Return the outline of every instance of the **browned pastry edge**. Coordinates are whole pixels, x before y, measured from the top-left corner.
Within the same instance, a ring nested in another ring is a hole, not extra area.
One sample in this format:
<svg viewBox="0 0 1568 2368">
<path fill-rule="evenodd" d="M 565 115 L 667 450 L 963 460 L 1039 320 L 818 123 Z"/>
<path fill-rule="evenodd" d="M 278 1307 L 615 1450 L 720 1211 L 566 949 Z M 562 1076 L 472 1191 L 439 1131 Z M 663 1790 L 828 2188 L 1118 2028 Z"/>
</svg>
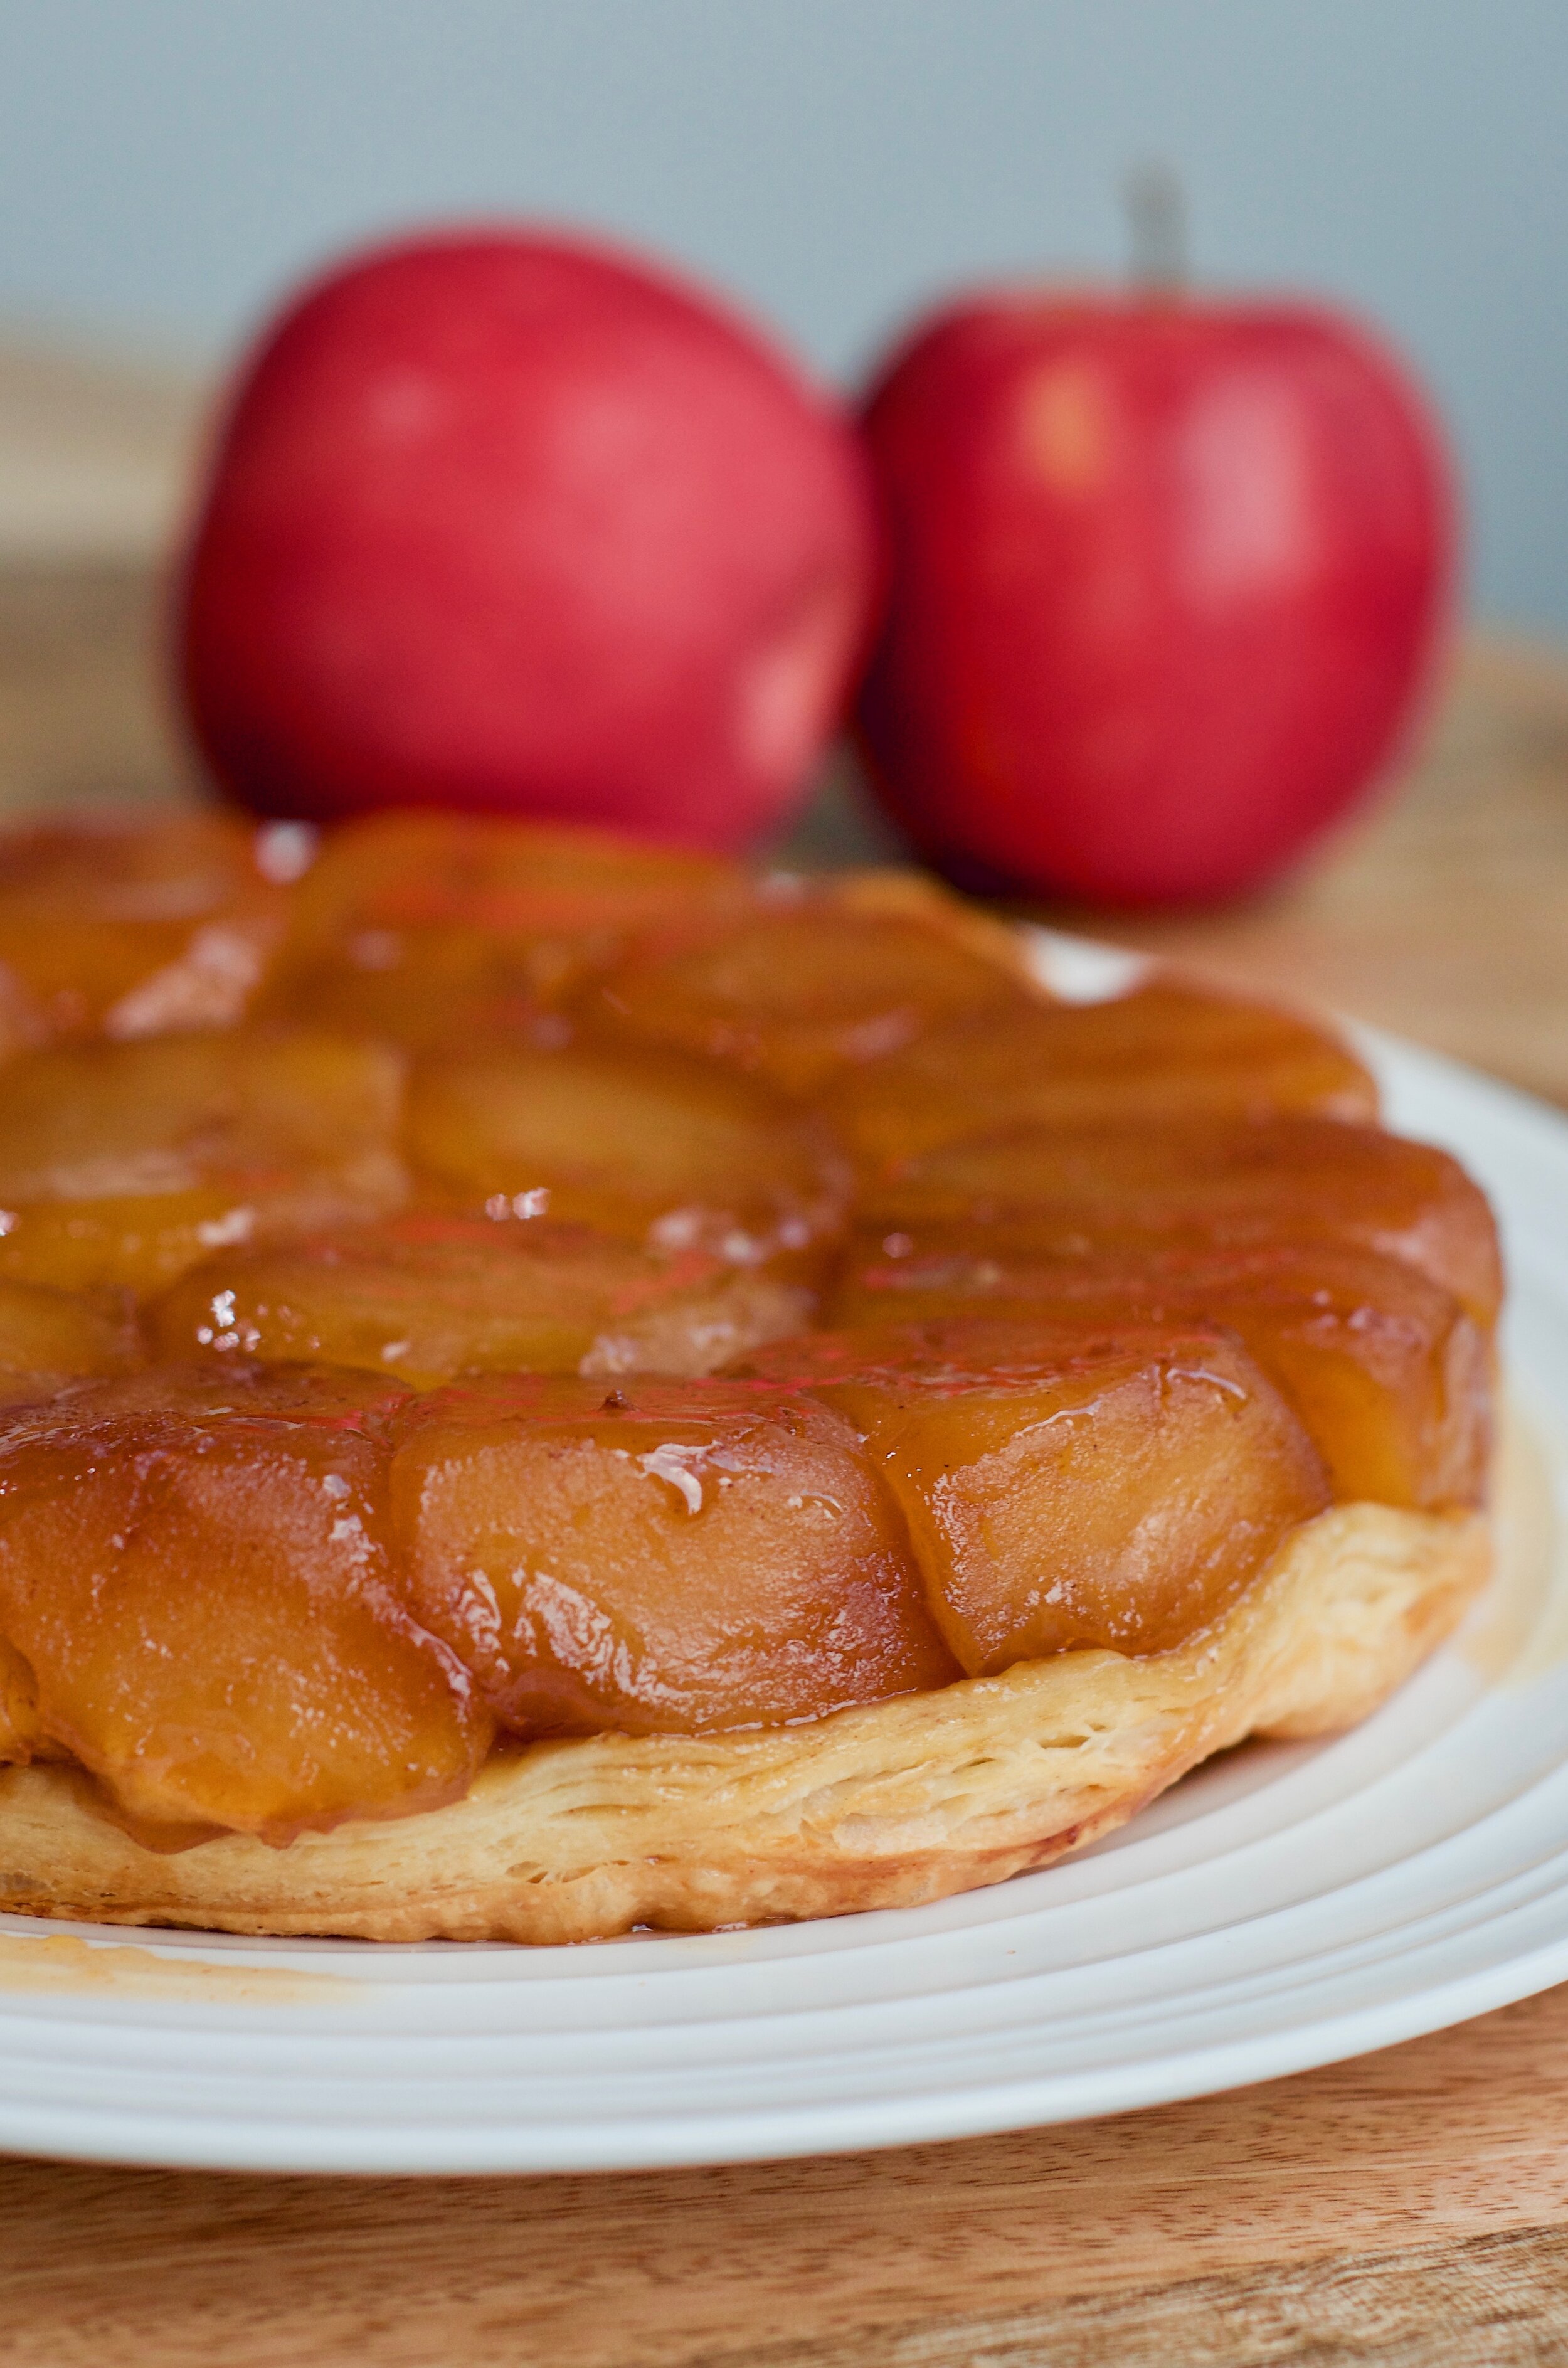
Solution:
<svg viewBox="0 0 1568 2368">
<path fill-rule="evenodd" d="M 396 1822 L 350 1824 L 274 1850 L 247 1837 L 224 1837 L 174 1856 L 148 1852 L 96 1811 L 69 1770 L 41 1765 L 0 1770 L 0 1907 L 55 1918 L 277 1935 L 338 1934 L 402 1943 L 434 1938 L 554 1943 L 610 1937 L 640 1925 L 689 1930 L 920 1904 L 1040 1867 L 1118 1827 L 1194 1764 L 1251 1734 L 1301 1737 L 1352 1725 L 1377 1706 L 1452 1629 L 1489 1573 L 1491 1531 L 1483 1515 L 1426 1515 L 1361 1503 L 1332 1509 L 1297 1529 L 1224 1620 L 1174 1652 L 1139 1660 L 1095 1649 L 1018 1666 L 1000 1677 L 852 1709 L 796 1727 L 711 1737 L 607 1736 L 530 1747 L 490 1762 L 462 1803 Z"/>
</svg>

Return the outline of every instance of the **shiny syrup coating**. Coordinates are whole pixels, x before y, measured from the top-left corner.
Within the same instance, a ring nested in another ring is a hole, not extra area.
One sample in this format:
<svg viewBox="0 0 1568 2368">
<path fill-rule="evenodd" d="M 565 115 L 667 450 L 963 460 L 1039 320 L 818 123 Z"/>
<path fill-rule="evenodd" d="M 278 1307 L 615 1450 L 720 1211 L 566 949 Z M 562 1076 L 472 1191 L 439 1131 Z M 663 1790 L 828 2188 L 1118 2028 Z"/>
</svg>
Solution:
<svg viewBox="0 0 1568 2368">
<path fill-rule="evenodd" d="M 1186 1122 L 1093 1131 L 1023 1127 L 942 1144 L 910 1158 L 862 1191 L 857 1212 L 862 1227 L 892 1233 L 932 1224 L 981 1225 L 1041 1255 L 1074 1260 L 1183 1243 L 1219 1249 L 1324 1243 L 1369 1249 L 1403 1260 L 1458 1296 L 1479 1325 L 1493 1326 L 1504 1282 L 1495 1224 L 1484 1196 L 1451 1155 L 1371 1126 L 1309 1116 L 1278 1115 L 1260 1121 Z"/>
<path fill-rule="evenodd" d="M 105 1376 L 130 1372 L 145 1361 L 146 1351 L 129 1294 L 119 1291 L 68 1292 L 0 1278 L 0 1380 L 20 1380 L 29 1375 L 60 1377 Z"/>
<path fill-rule="evenodd" d="M 776 1725 L 945 1683 L 958 1674 L 928 1612 L 902 1521 L 848 1425 L 816 1402 L 739 1385 L 635 1380 L 608 1391 L 582 1382 L 517 1378 L 452 1387 L 405 1417 L 392 1474 L 394 1516 L 411 1544 L 412 1600 L 420 1620 L 460 1655 L 497 1717 L 515 1733 L 709 1732 Z"/>
<path fill-rule="evenodd" d="M 1484 1497 L 1492 1445 L 1492 1354 L 1488 1336 L 1453 1294 L 1408 1263 L 1336 1244 L 1228 1249 L 1186 1244 L 1076 1258 L 1041 1258 L 1002 1229 L 953 1225 L 862 1240 L 848 1258 L 827 1315 L 840 1326 L 1000 1316 L 1054 1326 L 1142 1322 L 1211 1322 L 1233 1330 L 1297 1413 L 1325 1462 L 1335 1498 L 1428 1510 L 1475 1507 Z"/>
<path fill-rule="evenodd" d="M 1199 1326 L 1061 1326 L 953 1324 L 809 1338 L 797 1358 L 787 1341 L 745 1361 L 746 1372 L 804 1386 L 851 1422 L 904 1513 L 936 1622 L 966 1675 L 991 1676 L 1023 1659 L 1096 1645 L 1134 1655 L 1167 1650 L 1221 1616 L 1292 1528 L 1325 1507 L 1330 1494 L 1321 1462 L 1282 1397 L 1233 1337 Z"/>
<path fill-rule="evenodd" d="M 593 1224 L 665 1247 L 703 1247 L 741 1265 L 836 1234 L 842 1227 L 848 1178 L 824 1132 L 751 1079 L 681 1053 L 568 1044 L 556 1051 L 506 1045 L 428 1056 L 416 1063 L 411 1084 L 406 1141 L 414 1168 L 426 1184 L 488 1212 L 534 1205 L 552 1216 Z"/>
<path fill-rule="evenodd" d="M 729 866 L 567 832 L 403 814 L 344 830 L 292 892 L 286 951 L 224 1008 L 193 995 L 186 920 L 121 910 L 116 928 L 185 928 L 174 981 L 145 996 L 146 935 L 120 988 L 84 973 L 80 1002 L 53 1009 L 0 980 L 0 1758 L 74 1757 L 127 1827 L 165 1847 L 229 1827 L 274 1839 L 347 1816 L 408 1814 L 462 1790 L 497 1718 L 517 1734 L 729 1730 L 827 1713 L 1081 1644 L 1157 1652 L 1210 1622 L 1332 1492 L 1433 1507 L 1474 1501 L 1483 1462 L 1497 1260 L 1485 1203 L 1450 1161 L 1377 1131 L 1371 1081 L 1333 1037 L 1305 1022 L 1166 981 L 1098 1007 L 1057 1005 L 886 902 L 846 925 L 824 894 L 759 894 Z M 835 1135 L 860 1163 L 860 1232 L 838 1270 L 836 1309 L 875 1328 L 769 1338 L 808 1318 L 849 1214 L 849 1170 Z M 185 858 L 149 846 L 105 863 L 106 894 L 168 878 Z"/>
<path fill-rule="evenodd" d="M 581 1008 L 588 1021 L 627 1039 L 729 1061 L 794 1096 L 819 1093 L 837 1076 L 883 1058 L 941 1022 L 1027 998 L 1020 981 L 928 918 L 908 915 L 857 913 L 824 897 L 801 894 L 643 950 L 611 972 Z"/>
<path fill-rule="evenodd" d="M 146 1827 L 224 1827 L 278 1842 L 352 1816 L 405 1813 L 460 1796 L 486 1747 L 489 1727 L 451 1656 L 418 1625 L 403 1600 L 386 1532 L 388 1386 L 312 1377 L 192 1376 L 178 1372 L 83 1387 L 0 1429 L 0 1629 L 32 1673 L 39 1730 L 96 1776 L 124 1812 Z"/>
<path fill-rule="evenodd" d="M 0 1277 L 66 1289 L 115 1288 L 151 1292 L 225 1243 L 248 1241 L 273 1230 L 374 1214 L 403 1199 L 408 1186 L 398 1149 L 404 1072 L 401 1053 L 379 1042 L 306 1029 L 243 1029 L 185 1033 L 136 1042 L 62 1046 L 21 1056 L 6 1065 L 0 1110 Z"/>
<path fill-rule="evenodd" d="M 1338 1039 L 1298 1016 L 1159 979 L 1113 1000 L 1086 1006 L 1027 1000 L 937 1028 L 829 1090 L 822 1105 L 869 1178 L 896 1172 L 899 1164 L 944 1144 L 1011 1127 L 1144 1129 L 1181 1121 L 1242 1119 L 1291 1111 L 1357 1120 L 1375 1119 L 1378 1092 L 1368 1071 Z"/>
<path fill-rule="evenodd" d="M 0 1638 L 0 1763 L 27 1765 L 36 1758 L 49 1756 L 49 1743 L 39 1718 L 37 1685 L 28 1664 L 13 1646 Z"/>
<path fill-rule="evenodd" d="M 509 1206 L 496 1220 L 417 1212 L 298 1241 L 220 1251 L 191 1270 L 147 1311 L 147 1332 L 159 1355 L 315 1361 L 367 1370 L 429 1389 L 461 1373 L 488 1371 L 616 1374 L 645 1371 L 700 1374 L 811 1319 L 815 1294 L 776 1261 L 740 1267 L 698 1247 L 665 1251 L 580 1225 L 514 1216 Z M 4 1358 L 6 1302 L 0 1296 L 0 1359 Z"/>
<path fill-rule="evenodd" d="M 261 985 L 284 933 L 287 908 L 282 886 L 301 860 L 290 835 L 211 813 L 143 814 L 128 810 L 41 823 L 0 836 L 0 1053 L 96 1032 L 127 1040 L 187 1028 L 231 1025 L 243 1015 Z"/>
<path fill-rule="evenodd" d="M 656 848 L 603 835 L 448 814 L 394 811 L 347 825 L 330 837 L 296 897 L 292 925 L 265 1004 L 277 1016 L 375 1031 L 415 1048 L 517 1030 L 620 960 L 635 932 L 664 917 L 741 904 L 746 888 L 741 869 L 721 858 L 676 848 Z"/>
</svg>

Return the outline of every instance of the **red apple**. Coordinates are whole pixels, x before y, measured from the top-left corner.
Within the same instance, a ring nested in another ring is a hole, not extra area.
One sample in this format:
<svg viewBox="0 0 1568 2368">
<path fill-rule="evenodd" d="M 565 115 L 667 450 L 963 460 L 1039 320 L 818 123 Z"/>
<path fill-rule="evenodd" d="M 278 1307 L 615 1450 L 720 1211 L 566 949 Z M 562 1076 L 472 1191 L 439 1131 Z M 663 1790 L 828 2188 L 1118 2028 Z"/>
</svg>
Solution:
<svg viewBox="0 0 1568 2368">
<path fill-rule="evenodd" d="M 890 359 L 865 411 L 892 545 L 891 601 L 862 700 L 862 738 L 884 803 L 931 858 L 959 873 L 1112 903 L 1148 905 L 1221 896 L 1268 879 L 1358 797 L 1390 761 L 1427 675 L 1451 575 L 1452 507 L 1438 436 L 1410 380 L 1370 336 L 1330 313 L 1292 305 L 1013 292 L 985 297 L 936 315 Z"/>
<path fill-rule="evenodd" d="M 207 758 L 232 792 L 259 814 L 326 819 L 390 805 L 458 806 L 592 822 L 728 849 L 749 841 L 790 806 L 835 722 L 862 649 L 877 564 L 871 500 L 852 429 L 777 351 L 708 300 L 632 258 L 562 238 L 501 230 L 423 236 L 369 253 L 318 281 L 286 310 L 243 370 L 182 585 L 182 663 L 190 717 Z"/>
</svg>

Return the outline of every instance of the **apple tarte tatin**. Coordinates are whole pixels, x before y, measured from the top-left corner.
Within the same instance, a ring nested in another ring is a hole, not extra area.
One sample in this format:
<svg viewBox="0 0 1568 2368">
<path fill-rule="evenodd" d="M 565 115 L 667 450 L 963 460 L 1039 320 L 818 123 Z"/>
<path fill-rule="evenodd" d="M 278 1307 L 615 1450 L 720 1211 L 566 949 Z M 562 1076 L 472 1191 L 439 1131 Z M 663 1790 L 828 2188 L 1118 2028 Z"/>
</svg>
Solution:
<svg viewBox="0 0 1568 2368">
<path fill-rule="evenodd" d="M 911 874 L 789 878 L 567 831 L 411 814 L 352 824 L 313 853 L 302 834 L 204 815 L 40 825 L 0 847 L 0 1905 L 40 1915 L 265 1933 L 558 1941 L 908 1905 L 1040 1866 L 1113 1827 L 1205 1756 L 1248 1735 L 1312 1736 L 1361 1718 L 1449 1631 L 1483 1578 L 1498 1251 L 1486 1201 L 1450 1157 L 1382 1131 L 1371 1076 L 1333 1033 L 1165 973 L 1096 1005 L 1056 1000 L 1031 973 L 1020 938 Z"/>
</svg>

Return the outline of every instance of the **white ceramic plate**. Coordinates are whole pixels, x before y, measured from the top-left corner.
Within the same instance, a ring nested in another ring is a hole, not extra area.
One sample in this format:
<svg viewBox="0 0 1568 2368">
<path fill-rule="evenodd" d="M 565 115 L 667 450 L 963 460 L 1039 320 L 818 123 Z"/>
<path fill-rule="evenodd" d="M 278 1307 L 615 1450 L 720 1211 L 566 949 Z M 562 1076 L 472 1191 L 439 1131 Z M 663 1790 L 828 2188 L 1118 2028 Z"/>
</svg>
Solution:
<svg viewBox="0 0 1568 2368">
<path fill-rule="evenodd" d="M 1521 1417 L 1499 1580 L 1460 1635 L 1370 1722 L 1328 1745 L 1247 1748 L 1197 1772 L 1118 1837 L 1061 1867 L 928 1908 L 706 1938 L 652 1938 L 572 1951 L 195 1941 L 0 1920 L 0 2148 L 166 2164 L 413 2172 L 633 2167 L 775 2156 L 922 2140 L 1103 2113 L 1281 2075 L 1447 2025 L 1568 1978 L 1568 1578 L 1555 1548 L 1568 1472 L 1568 1126 L 1544 1107 L 1412 1049 L 1377 1042 L 1392 1124 L 1458 1151 L 1491 1191 L 1504 1221 L 1513 1281 L 1506 1353 Z M 1078 991 L 1106 992 L 1091 962 Z"/>
</svg>

